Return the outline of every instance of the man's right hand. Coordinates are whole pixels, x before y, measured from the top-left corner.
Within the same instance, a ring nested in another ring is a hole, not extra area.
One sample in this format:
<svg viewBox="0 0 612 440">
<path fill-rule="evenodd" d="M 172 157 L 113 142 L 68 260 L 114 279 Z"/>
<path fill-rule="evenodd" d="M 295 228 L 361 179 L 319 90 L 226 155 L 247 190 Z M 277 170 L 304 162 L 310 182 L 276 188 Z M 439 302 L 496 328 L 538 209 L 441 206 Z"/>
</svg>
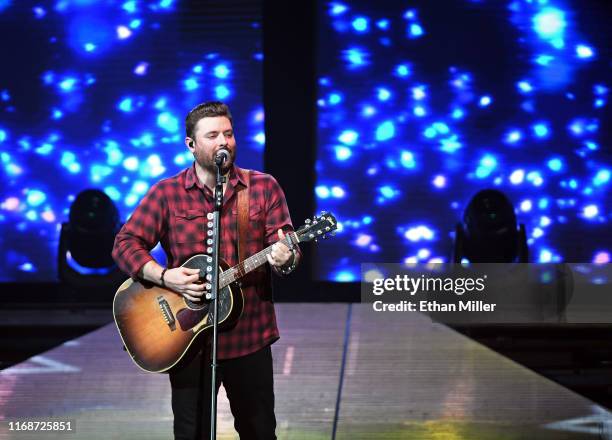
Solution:
<svg viewBox="0 0 612 440">
<path fill-rule="evenodd" d="M 178 268 L 168 269 L 164 275 L 164 282 L 166 287 L 180 294 L 185 298 L 191 301 L 200 302 L 204 293 L 205 285 L 206 284 L 199 281 L 199 276 L 200 270 L 184 267 L 176 267 Z"/>
</svg>

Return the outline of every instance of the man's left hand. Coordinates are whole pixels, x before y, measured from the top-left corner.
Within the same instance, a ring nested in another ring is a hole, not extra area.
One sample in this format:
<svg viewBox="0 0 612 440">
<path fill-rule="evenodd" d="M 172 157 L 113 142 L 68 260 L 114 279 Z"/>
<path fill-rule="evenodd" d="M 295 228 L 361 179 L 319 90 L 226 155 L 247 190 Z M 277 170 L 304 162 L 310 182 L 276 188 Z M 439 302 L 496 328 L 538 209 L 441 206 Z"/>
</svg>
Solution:
<svg viewBox="0 0 612 440">
<path fill-rule="evenodd" d="M 270 265 L 281 268 L 280 267 L 285 265 L 294 257 L 288 246 L 281 241 L 285 238 L 285 235 L 282 230 L 283 229 L 278 229 L 279 241 L 272 246 L 272 250 L 270 254 L 267 254 L 267 259 Z"/>
</svg>

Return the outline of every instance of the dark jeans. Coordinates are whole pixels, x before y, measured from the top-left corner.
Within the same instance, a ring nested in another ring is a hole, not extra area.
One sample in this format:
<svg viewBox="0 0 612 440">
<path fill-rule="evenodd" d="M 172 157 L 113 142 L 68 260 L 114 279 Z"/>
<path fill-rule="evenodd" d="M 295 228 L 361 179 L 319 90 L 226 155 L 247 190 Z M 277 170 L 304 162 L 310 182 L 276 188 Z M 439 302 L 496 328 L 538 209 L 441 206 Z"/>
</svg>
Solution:
<svg viewBox="0 0 612 440">
<path fill-rule="evenodd" d="M 241 440 L 275 440 L 276 421 L 274 411 L 273 375 L 271 348 L 269 346 L 243 357 L 218 362 L 217 373 L 217 392 L 222 382 L 226 391 L 234 419 L 234 426 Z M 172 391 L 172 407 L 174 415 L 174 434 L 176 440 L 210 440 L 210 389 L 211 383 L 209 354 L 200 354 L 177 370 L 169 372 Z"/>
</svg>

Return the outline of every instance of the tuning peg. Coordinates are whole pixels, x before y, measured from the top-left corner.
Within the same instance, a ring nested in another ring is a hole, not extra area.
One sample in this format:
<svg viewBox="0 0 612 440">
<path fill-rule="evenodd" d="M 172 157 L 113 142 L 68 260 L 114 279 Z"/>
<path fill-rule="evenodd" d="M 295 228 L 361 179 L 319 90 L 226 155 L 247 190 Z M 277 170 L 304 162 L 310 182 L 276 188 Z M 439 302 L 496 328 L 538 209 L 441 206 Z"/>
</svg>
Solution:
<svg viewBox="0 0 612 440">
<path fill-rule="evenodd" d="M 311 219 L 309 218 L 308 217 L 305 221 L 306 224 L 310 224 L 311 223 Z"/>
<path fill-rule="evenodd" d="M 320 230 L 316 232 L 318 233 L 316 234 L 321 235 L 322 233 L 322 231 Z"/>
<path fill-rule="evenodd" d="M 330 231 L 331 228 L 329 226 L 325 228 L 326 231 Z"/>
</svg>

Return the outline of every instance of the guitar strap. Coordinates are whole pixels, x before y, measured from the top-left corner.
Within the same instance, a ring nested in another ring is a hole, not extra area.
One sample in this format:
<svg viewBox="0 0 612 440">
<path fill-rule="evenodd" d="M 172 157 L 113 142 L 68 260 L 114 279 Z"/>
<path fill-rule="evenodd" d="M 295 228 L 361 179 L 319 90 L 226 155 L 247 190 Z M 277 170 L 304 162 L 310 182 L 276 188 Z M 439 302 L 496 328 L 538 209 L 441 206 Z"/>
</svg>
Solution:
<svg viewBox="0 0 612 440">
<path fill-rule="evenodd" d="M 247 249 L 246 242 L 248 234 L 249 216 L 249 200 L 250 178 L 250 170 L 246 169 L 241 171 L 243 178 L 246 183 L 246 187 L 240 190 L 237 195 L 238 215 L 238 254 L 239 262 L 241 263 L 249 256 L 246 255 Z"/>
</svg>

